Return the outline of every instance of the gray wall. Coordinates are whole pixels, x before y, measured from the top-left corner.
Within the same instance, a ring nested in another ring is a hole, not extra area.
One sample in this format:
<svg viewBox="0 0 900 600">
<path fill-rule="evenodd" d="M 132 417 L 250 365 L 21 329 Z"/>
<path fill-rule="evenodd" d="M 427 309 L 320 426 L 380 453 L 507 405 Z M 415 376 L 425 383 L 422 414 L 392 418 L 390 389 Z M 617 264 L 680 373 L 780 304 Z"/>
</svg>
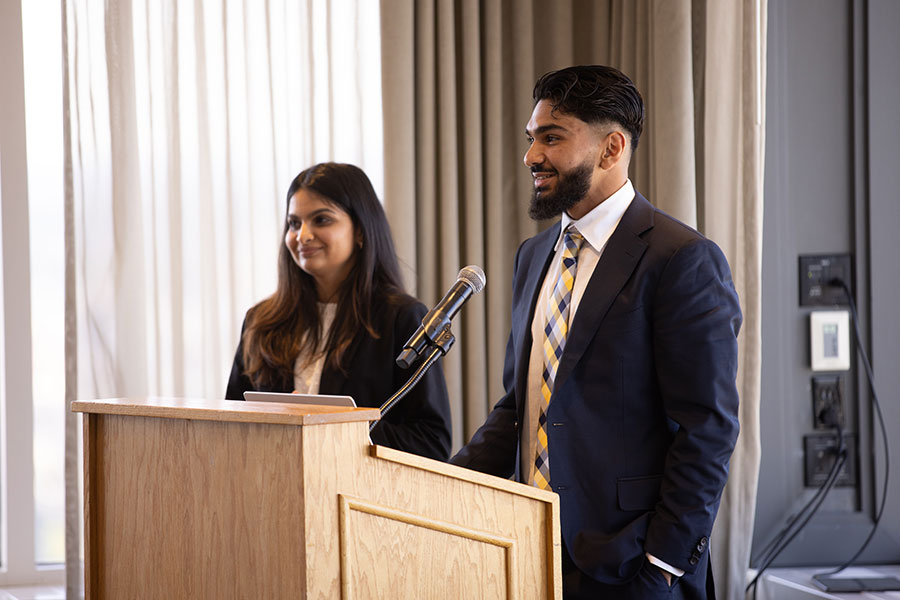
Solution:
<svg viewBox="0 0 900 600">
<path fill-rule="evenodd" d="M 891 442 L 891 469 L 887 505 L 876 535 L 857 563 L 900 563 L 900 314 L 893 308 L 900 293 L 900 74 L 900 2 L 893 0 L 768 0 L 768 60 L 763 273 L 761 425 L 762 457 L 753 548 L 754 564 L 762 549 L 816 491 L 803 483 L 803 436 L 813 432 L 808 318 L 811 308 L 799 306 L 798 256 L 804 254 L 853 254 L 855 294 L 860 313 L 863 344 L 873 363 L 876 388 Z M 853 369 L 846 375 L 844 406 L 848 431 L 858 438 L 860 485 L 833 489 L 814 518 L 783 553 L 775 566 L 841 564 L 852 556 L 870 532 L 881 499 L 885 460 L 866 375 L 852 342 Z"/>
</svg>

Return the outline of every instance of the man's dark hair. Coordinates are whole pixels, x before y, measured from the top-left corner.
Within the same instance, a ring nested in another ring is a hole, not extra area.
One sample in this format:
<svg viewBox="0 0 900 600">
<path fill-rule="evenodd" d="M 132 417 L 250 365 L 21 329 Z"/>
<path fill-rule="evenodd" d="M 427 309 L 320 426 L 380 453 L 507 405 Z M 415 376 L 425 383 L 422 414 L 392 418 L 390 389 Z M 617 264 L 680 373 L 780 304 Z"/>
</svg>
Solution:
<svg viewBox="0 0 900 600">
<path fill-rule="evenodd" d="M 542 100 L 548 100 L 552 106 L 552 110 L 573 116 L 585 122 L 593 124 L 610 122 L 618 124 L 630 134 L 632 152 L 637 148 L 644 120 L 644 104 L 640 94 L 632 81 L 620 71 L 612 67 L 596 65 L 570 67 L 547 73 L 540 77 L 534 87 L 533 96 L 535 105 Z"/>
</svg>

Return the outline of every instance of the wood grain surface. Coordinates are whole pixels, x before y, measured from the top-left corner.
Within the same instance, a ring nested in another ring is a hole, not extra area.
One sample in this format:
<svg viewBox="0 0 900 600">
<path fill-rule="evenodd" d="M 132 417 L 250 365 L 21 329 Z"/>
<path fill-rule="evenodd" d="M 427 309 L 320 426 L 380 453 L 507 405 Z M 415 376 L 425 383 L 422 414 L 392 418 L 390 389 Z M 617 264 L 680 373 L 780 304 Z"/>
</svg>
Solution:
<svg viewBox="0 0 900 600">
<path fill-rule="evenodd" d="M 320 413 L 301 406 L 233 402 L 240 410 L 220 404 L 157 398 L 78 403 L 85 417 L 86 594 L 88 598 L 330 598 L 359 599 L 402 598 L 561 598 L 558 496 L 552 493 L 368 443 L 368 414 L 331 407 Z M 272 417 L 290 422 L 268 422 Z"/>
</svg>

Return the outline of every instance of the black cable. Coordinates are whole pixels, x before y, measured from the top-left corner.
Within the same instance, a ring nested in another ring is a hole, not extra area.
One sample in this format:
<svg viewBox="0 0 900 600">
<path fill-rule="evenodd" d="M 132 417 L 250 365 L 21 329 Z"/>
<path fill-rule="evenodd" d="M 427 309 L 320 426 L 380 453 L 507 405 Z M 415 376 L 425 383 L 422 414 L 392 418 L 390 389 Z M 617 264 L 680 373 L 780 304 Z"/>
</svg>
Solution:
<svg viewBox="0 0 900 600">
<path fill-rule="evenodd" d="M 825 485 L 831 478 L 840 454 L 845 452 L 843 437 L 843 433 L 839 425 L 833 422 L 832 423 L 837 430 L 838 447 L 835 453 L 837 457 L 825 480 L 812 497 L 807 502 L 791 519 L 782 529 L 761 551 L 757 559 L 757 564 L 769 564 L 772 551 L 776 549 L 775 556 L 783 550 L 779 547 L 784 539 L 795 525 L 803 516 L 806 511 L 818 500 L 819 496 L 828 492 L 831 489 Z"/>
<path fill-rule="evenodd" d="M 761 551 L 757 559 L 757 564 L 767 564 L 773 552 L 779 548 L 783 540 L 790 532 L 798 521 L 802 518 L 804 514 L 810 507 L 826 489 L 824 484 L 830 479 L 831 470 L 823 483 L 812 497 L 807 502 L 790 520 L 781 530 Z"/>
<path fill-rule="evenodd" d="M 756 598 L 757 583 L 762 574 L 803 529 L 815 514 L 820 507 L 828 493 L 835 485 L 841 469 L 845 463 L 847 455 L 845 449 L 841 448 L 825 481 L 813 497 L 794 519 L 794 524 L 799 517 L 806 513 L 805 517 L 787 539 L 782 542 L 758 571 L 756 575 L 747 588 L 754 587 L 753 599 Z M 784 529 L 780 537 L 784 537 L 793 525 Z"/>
<path fill-rule="evenodd" d="M 800 512 L 794 521 L 805 513 L 805 518 L 790 535 L 790 536 L 779 545 L 776 550 L 759 570 L 754 578 L 747 587 L 745 591 L 753 587 L 753 596 L 755 600 L 758 586 L 758 581 L 764 572 L 803 529 L 815 514 L 823 502 L 827 494 L 835 484 L 840 470 L 844 465 L 846 458 L 846 453 L 842 453 L 836 459 L 825 481 L 811 501 Z M 790 526 L 782 531 L 781 538 L 790 530 Z"/>
<path fill-rule="evenodd" d="M 846 453 L 842 453 L 836 460 L 832 472 L 828 475 L 832 478 L 827 480 L 823 487 L 826 491 L 818 499 L 815 505 L 803 521 L 764 566 L 759 570 L 751 583 L 748 587 L 753 586 L 753 600 L 756 600 L 758 585 L 758 581 L 763 572 L 768 568 L 775 559 L 805 527 L 823 503 L 828 491 L 832 488 L 837 480 L 840 468 L 842 468 L 846 459 Z"/>
<path fill-rule="evenodd" d="M 771 551 L 776 548 L 799 520 L 803 514 L 816 500 L 821 493 L 829 491 L 825 487 L 823 482 L 813 497 L 807 502 L 769 543 L 761 550 L 757 560 L 757 564 L 765 563 L 769 558 Z M 837 430 L 837 448 L 836 455 L 844 451 L 843 433 L 841 428 L 837 411 L 833 402 L 828 411 L 819 416 L 822 423 Z M 825 481 L 829 480 L 831 470 L 828 475 Z"/>
<path fill-rule="evenodd" d="M 843 432 L 839 423 L 835 423 L 836 436 L 838 446 L 835 460 L 825 480 L 814 495 L 783 529 L 776 537 L 775 551 L 768 558 L 745 589 L 746 593 L 753 587 L 753 599 L 756 599 L 758 581 L 763 573 L 800 532 L 814 515 L 820 507 L 828 493 L 833 487 L 846 460 L 847 454 L 844 442 Z M 807 513 L 804 519 L 784 541 L 780 541 L 787 535 L 804 514 Z M 764 554 L 768 551 L 764 548 Z M 767 547 L 772 546 L 771 542 Z"/>
<path fill-rule="evenodd" d="M 834 575 L 850 566 L 862 553 L 873 538 L 882 517 L 886 504 L 890 470 L 890 462 L 889 444 L 884 420 L 875 387 L 872 367 L 864 348 L 860 334 L 858 314 L 848 285 L 842 279 L 833 279 L 828 282 L 829 285 L 842 287 L 847 297 L 851 311 L 858 348 L 867 374 L 873 401 L 873 405 L 877 414 L 884 445 L 885 465 L 885 472 L 881 503 L 874 521 L 873 526 L 868 536 L 862 545 L 852 557 L 835 570 L 816 574 L 818 576 Z"/>
</svg>

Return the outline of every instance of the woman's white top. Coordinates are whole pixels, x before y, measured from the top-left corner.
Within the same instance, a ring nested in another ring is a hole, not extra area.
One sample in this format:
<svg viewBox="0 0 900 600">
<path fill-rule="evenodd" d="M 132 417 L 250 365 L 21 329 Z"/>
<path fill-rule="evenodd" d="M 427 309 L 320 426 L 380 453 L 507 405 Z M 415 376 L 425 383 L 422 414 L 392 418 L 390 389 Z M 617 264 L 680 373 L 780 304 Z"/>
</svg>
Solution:
<svg viewBox="0 0 900 600">
<path fill-rule="evenodd" d="M 303 394 L 318 394 L 322 371 L 327 353 L 325 347 L 336 312 L 336 303 L 324 303 L 318 302 L 318 307 L 322 331 L 319 345 L 314 351 L 304 350 L 297 357 L 294 367 L 294 391 Z"/>
</svg>

